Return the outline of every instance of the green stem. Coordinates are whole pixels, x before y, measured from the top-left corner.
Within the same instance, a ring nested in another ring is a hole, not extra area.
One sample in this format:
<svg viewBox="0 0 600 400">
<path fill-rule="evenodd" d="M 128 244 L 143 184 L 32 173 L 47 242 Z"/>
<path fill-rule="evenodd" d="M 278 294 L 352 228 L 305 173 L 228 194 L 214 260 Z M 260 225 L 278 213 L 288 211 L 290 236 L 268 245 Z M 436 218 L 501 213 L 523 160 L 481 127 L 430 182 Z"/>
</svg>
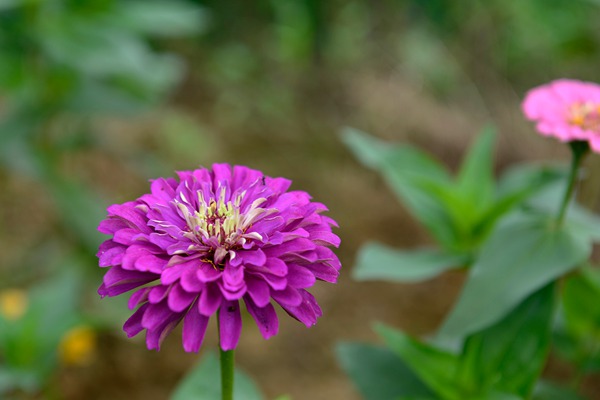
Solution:
<svg viewBox="0 0 600 400">
<path fill-rule="evenodd" d="M 233 400 L 234 376 L 234 350 L 230 350 L 226 351 L 221 348 L 219 343 L 220 356 L 221 378 L 221 386 L 222 400 Z M 217 313 L 217 322 L 219 319 L 219 310 Z"/>
<path fill-rule="evenodd" d="M 583 158 L 589 149 L 588 143 L 585 141 L 573 141 L 569 143 L 572 153 L 572 157 L 569 175 L 568 178 L 568 182 L 556 221 L 559 227 L 562 223 L 569 203 L 572 196 L 577 178 L 579 167 Z"/>
</svg>

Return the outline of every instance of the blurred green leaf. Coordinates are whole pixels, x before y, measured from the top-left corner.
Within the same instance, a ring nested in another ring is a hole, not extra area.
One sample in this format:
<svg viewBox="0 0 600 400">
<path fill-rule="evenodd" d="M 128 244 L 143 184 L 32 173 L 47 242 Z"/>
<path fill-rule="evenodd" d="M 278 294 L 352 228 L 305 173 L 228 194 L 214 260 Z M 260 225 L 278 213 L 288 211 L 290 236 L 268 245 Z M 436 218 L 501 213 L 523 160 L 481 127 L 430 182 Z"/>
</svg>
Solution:
<svg viewBox="0 0 600 400">
<path fill-rule="evenodd" d="M 220 366 L 218 358 L 213 352 L 207 352 L 203 356 L 199 363 L 188 373 L 178 385 L 170 398 L 172 400 L 187 400 L 200 398 L 204 400 L 221 400 L 220 371 Z M 234 377 L 234 398 L 237 400 L 263 400 L 263 396 L 250 378 L 240 370 L 236 369 Z"/>
<path fill-rule="evenodd" d="M 94 190 L 76 182 L 68 180 L 59 175 L 54 174 L 46 176 L 45 182 L 49 191 L 53 196 L 62 218 L 63 227 L 69 232 L 75 234 L 75 238 L 85 246 L 94 254 L 101 242 L 105 239 L 103 235 L 98 232 L 96 228 L 105 215 L 102 205 L 94 191 Z"/>
<path fill-rule="evenodd" d="M 392 146 L 388 143 L 385 143 L 363 132 L 353 128 L 347 127 L 342 130 L 341 137 L 346 146 L 350 149 L 359 161 L 366 166 L 375 169 L 379 169 L 382 165 L 384 160 L 394 152 L 394 146 Z"/>
<path fill-rule="evenodd" d="M 57 349 L 65 333 L 71 328 L 83 322 L 83 317 L 79 314 L 80 294 L 82 287 L 81 275 L 77 274 L 73 264 L 77 264 L 79 260 L 66 258 L 62 260 L 61 271 L 59 275 L 47 280 L 28 291 L 24 291 L 25 313 L 16 319 L 6 319 L 0 315 L 0 356 L 3 366 L 0 376 L 0 381 L 11 375 L 14 380 L 11 384 L 6 383 L 0 385 L 7 389 L 11 386 L 26 390 L 39 389 L 56 369 L 58 361 Z"/>
<path fill-rule="evenodd" d="M 586 336 L 588 335 L 597 336 L 596 340 L 600 340 L 600 301 L 600 271 L 589 267 L 581 269 L 577 274 L 570 275 L 564 283 L 562 295 L 562 302 L 564 313 L 566 319 L 570 330 L 575 334 L 579 336 Z"/>
<path fill-rule="evenodd" d="M 493 174 L 493 148 L 495 137 L 495 129 L 491 126 L 487 126 L 477 138 L 464 159 L 457 176 L 457 190 L 465 200 L 471 200 L 468 202 L 477 208 L 473 211 L 478 215 L 494 199 L 495 185 Z"/>
<path fill-rule="evenodd" d="M 377 400 L 403 398 L 434 398 L 433 393 L 428 389 L 402 360 L 389 350 L 383 347 L 358 343 L 339 343 L 336 348 L 337 358 L 342 367 L 352 380 L 366 400 Z"/>
<path fill-rule="evenodd" d="M 585 398 L 579 395 L 571 389 L 559 386 L 557 384 L 544 380 L 540 380 L 536 386 L 531 400 L 585 400 Z"/>
<path fill-rule="evenodd" d="M 113 22 L 129 30 L 137 32 L 141 34 L 153 36 L 166 36 L 164 37 L 189 35 L 202 31 L 207 27 L 208 21 L 208 16 L 205 11 L 198 6 L 190 2 L 175 0 L 162 1 L 158 0 L 132 0 L 134 1 L 117 2 L 117 8 Z"/>
<path fill-rule="evenodd" d="M 398 355 L 407 366 L 433 391 L 438 394 L 441 398 L 449 400 L 462 400 L 461 391 L 455 379 L 458 366 L 458 360 L 455 355 L 438 349 L 434 347 L 420 342 L 401 332 L 381 324 L 377 324 L 374 329 L 382 338 L 391 351 Z"/>
<path fill-rule="evenodd" d="M 439 197 L 440 188 L 448 187 L 451 182 L 450 177 L 445 169 L 436 161 L 421 151 L 409 146 L 394 146 L 382 142 L 355 129 L 345 129 L 342 136 L 344 142 L 364 164 L 379 171 L 393 190 L 409 209 L 413 215 L 423 223 L 437 240 L 446 247 L 452 248 L 455 244 L 457 235 L 454 231 L 454 225 L 445 200 Z"/>
<path fill-rule="evenodd" d="M 501 320 L 495 324 L 467 338 L 461 357 L 460 375 L 469 382 L 469 386 L 475 388 L 480 394 L 493 390 L 516 394 L 528 399 L 544 366 L 549 352 L 551 324 L 553 315 L 554 303 L 554 285 L 549 285 L 529 297 Z"/>
<path fill-rule="evenodd" d="M 567 167 L 564 165 L 555 166 L 549 165 L 538 165 L 529 163 L 510 167 L 501 177 L 498 184 L 498 193 L 500 197 L 509 196 L 512 194 L 521 192 L 530 193 L 540 190 L 550 185 L 559 184 L 563 184 L 567 176 Z"/>
<path fill-rule="evenodd" d="M 411 251 L 405 251 L 397 250 L 376 242 L 371 242 L 362 246 L 357 256 L 357 260 L 353 272 L 353 278 L 357 280 L 374 280 L 378 279 L 403 282 L 416 282 L 431 278 L 446 270 L 463 266 L 470 261 L 467 255 L 447 253 L 443 250 L 433 249 L 423 249 Z"/>
<path fill-rule="evenodd" d="M 456 304 L 438 332 L 438 342 L 456 346 L 465 336 L 494 324 L 530 294 L 577 266 L 589 256 L 591 249 L 591 244 L 588 238 L 582 238 L 579 234 L 572 232 L 566 224 L 561 227 L 556 227 L 553 220 L 547 217 L 534 215 L 511 219 L 500 225 L 491 235 L 483 247 Z"/>
</svg>

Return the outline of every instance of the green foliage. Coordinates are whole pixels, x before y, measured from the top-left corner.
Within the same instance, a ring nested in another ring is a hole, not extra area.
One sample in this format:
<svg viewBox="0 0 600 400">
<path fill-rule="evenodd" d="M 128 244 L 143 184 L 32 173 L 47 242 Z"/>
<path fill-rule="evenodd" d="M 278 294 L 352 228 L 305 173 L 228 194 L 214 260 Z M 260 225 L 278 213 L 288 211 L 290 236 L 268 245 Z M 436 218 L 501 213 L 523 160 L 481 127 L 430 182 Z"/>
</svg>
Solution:
<svg viewBox="0 0 600 400">
<path fill-rule="evenodd" d="M 5 395 L 17 390 L 34 393 L 45 387 L 47 381 L 56 370 L 59 362 L 58 353 L 59 344 L 68 330 L 85 322 L 78 308 L 81 285 L 81 279 L 75 274 L 64 273 L 56 278 L 45 282 L 24 293 L 24 314 L 10 318 L 6 315 L 0 315 L 0 394 Z"/>
<path fill-rule="evenodd" d="M 498 323 L 468 337 L 462 350 L 460 372 L 461 378 L 466 380 L 466 386 L 476 388 L 480 392 L 496 390 L 517 395 L 524 398 L 529 398 L 536 381 L 542 370 L 549 352 L 550 342 L 551 323 L 553 318 L 555 290 L 554 285 L 550 284 L 529 297 Z"/>
<path fill-rule="evenodd" d="M 413 282 L 429 278 L 453 266 L 469 265 L 467 279 L 456 303 L 430 343 L 425 343 L 391 328 L 379 325 L 375 328 L 390 350 L 441 400 L 553 398 L 549 393 L 564 393 L 565 398 L 578 398 L 576 394 L 538 381 L 550 352 L 553 322 L 557 309 L 557 281 L 584 264 L 591 253 L 593 243 L 600 240 L 600 218 L 572 202 L 564 217 L 558 207 L 570 193 L 565 194 L 564 178 L 574 179 L 579 164 L 575 162 L 568 177 L 560 167 L 522 166 L 511 169 L 496 182 L 492 173 L 493 132 L 488 129 L 478 138 L 465 157 L 455 178 L 451 177 L 439 163 L 419 150 L 406 146 L 388 146 L 354 130 L 347 130 L 343 139 L 362 163 L 380 172 L 411 213 L 428 229 L 439 244 L 439 249 L 400 251 L 375 243 L 368 243 L 359 252 L 354 274 L 357 279 L 381 279 L 404 282 Z M 575 362 L 576 368 L 575 388 L 584 376 L 600 367 L 600 310 L 593 307 L 600 293 L 600 277 L 597 270 L 586 268 L 567 276 L 561 295 L 562 319 L 553 336 L 559 340 L 560 353 Z M 356 366 L 373 357 L 357 354 Z M 361 380 L 355 369 L 346 368 L 356 382 Z M 410 375 L 403 372 L 396 375 L 399 380 L 410 379 Z"/>
<path fill-rule="evenodd" d="M 119 113 L 135 111 L 155 103 L 179 80 L 181 73 L 179 62 L 173 56 L 156 52 L 146 43 L 147 35 L 160 36 L 178 36 L 198 32 L 205 22 L 205 18 L 198 8 L 181 1 L 120 2 L 116 1 L 99 2 L 91 0 L 72 2 L 64 0 L 48 2 L 40 1 L 19 2 L 0 11 L 0 88 L 11 94 L 13 111 L 23 107 L 74 111 L 80 113 Z"/>
<path fill-rule="evenodd" d="M 600 295 L 600 273 L 597 267 L 586 266 L 565 279 L 562 290 L 560 318 L 555 328 L 554 337 L 559 355 L 574 364 L 576 369 L 575 381 L 580 381 L 585 374 L 600 372 L 600 308 L 597 300 Z"/>
<path fill-rule="evenodd" d="M 200 398 L 207 400 L 221 400 L 220 370 L 218 357 L 212 352 L 204 354 L 201 360 L 180 382 L 170 397 L 171 400 L 186 400 Z M 240 370 L 236 369 L 234 377 L 234 398 L 237 400 L 261 400 L 264 398 L 250 378 Z"/>
<path fill-rule="evenodd" d="M 336 353 L 342 367 L 356 385 L 365 399 L 370 400 L 416 398 L 422 399 L 433 398 L 433 394 L 401 359 L 396 356 L 388 349 L 384 347 L 357 343 L 342 343 L 337 346 Z"/>
<path fill-rule="evenodd" d="M 356 344 L 344 344 L 338 348 L 338 357 L 343 367 L 368 399 L 389 399 L 393 398 L 410 399 L 432 399 L 455 400 L 470 399 L 477 400 L 514 400 L 530 398 L 549 351 L 551 324 L 553 313 L 554 285 L 549 285 L 529 297 L 496 324 L 469 336 L 460 352 L 452 353 L 441 349 L 435 345 L 421 342 L 401 332 L 381 324 L 374 328 L 384 340 L 387 348 Z M 390 351 L 399 358 L 391 357 Z"/>
<path fill-rule="evenodd" d="M 590 237 L 582 237 L 567 224 L 557 228 L 548 216 L 527 215 L 512 218 L 499 226 L 482 248 L 465 285 L 458 301 L 440 329 L 438 339 L 442 342 L 459 341 L 468 335 L 492 324 L 501 318 L 531 293 L 575 268 L 589 256 L 591 249 Z"/>
<path fill-rule="evenodd" d="M 455 379 L 458 366 L 458 359 L 455 355 L 420 342 L 401 332 L 393 329 L 379 323 L 375 328 L 377 332 L 384 340 L 388 348 L 402 359 L 424 383 L 434 391 L 441 399 L 456 400 L 461 398 L 461 391 Z"/>
<path fill-rule="evenodd" d="M 470 266 L 482 246 L 501 218 L 520 206 L 529 198 L 546 186 L 563 176 L 558 169 L 542 167 L 533 171 L 526 168 L 515 169 L 495 183 L 492 171 L 492 148 L 495 135 L 492 129 L 487 127 L 475 142 L 467 154 L 454 179 L 441 164 L 420 150 L 406 145 L 391 145 L 381 142 L 354 129 L 346 129 L 342 137 L 346 144 L 363 164 L 380 172 L 397 195 L 410 211 L 429 231 L 439 244 L 440 250 L 409 252 L 392 250 L 378 244 L 368 244 L 359 253 L 356 276 L 362 279 L 374 279 L 389 278 L 396 280 L 406 277 L 410 281 L 425 279 L 452 267 Z"/>
<path fill-rule="evenodd" d="M 431 278 L 448 269 L 468 264 L 469 259 L 466 255 L 449 253 L 439 249 L 421 249 L 413 251 L 400 251 L 375 242 L 371 242 L 362 246 L 357 256 L 356 263 L 352 272 L 355 280 L 374 280 L 378 279 L 403 282 L 416 282 Z"/>
</svg>

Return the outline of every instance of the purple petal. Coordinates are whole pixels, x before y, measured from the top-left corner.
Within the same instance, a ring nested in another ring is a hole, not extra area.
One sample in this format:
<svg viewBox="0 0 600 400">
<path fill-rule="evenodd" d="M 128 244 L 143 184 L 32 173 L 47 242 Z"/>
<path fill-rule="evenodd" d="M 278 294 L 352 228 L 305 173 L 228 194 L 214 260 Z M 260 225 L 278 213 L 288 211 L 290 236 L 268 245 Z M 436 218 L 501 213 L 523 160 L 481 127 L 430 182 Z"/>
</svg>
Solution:
<svg viewBox="0 0 600 400">
<path fill-rule="evenodd" d="M 271 291 L 271 297 L 278 303 L 283 306 L 287 306 L 296 307 L 300 305 L 303 301 L 303 298 L 297 289 L 288 286 L 282 290 L 277 290 Z"/>
<path fill-rule="evenodd" d="M 219 313 L 219 322 L 220 346 L 222 350 L 226 351 L 235 349 L 239 340 L 241 334 L 242 322 L 239 305 L 239 301 L 224 301 L 221 305 Z"/>
<path fill-rule="evenodd" d="M 183 317 L 183 313 L 177 314 L 172 313 L 158 326 L 152 329 L 147 329 L 146 336 L 146 340 L 147 348 L 151 350 L 153 349 L 160 350 L 160 346 L 163 341 L 181 320 Z M 147 310 L 146 314 L 149 312 Z"/>
<path fill-rule="evenodd" d="M 311 271 L 317 279 L 328 282 L 332 283 L 336 283 L 339 275 L 339 271 L 335 268 L 325 263 L 315 263 L 311 264 L 306 264 L 305 267 Z"/>
<path fill-rule="evenodd" d="M 267 259 L 264 252 L 259 249 L 251 251 L 245 250 L 235 252 L 236 257 L 230 260 L 230 264 L 234 266 L 238 266 L 242 264 L 252 264 L 258 266 L 264 265 Z"/>
<path fill-rule="evenodd" d="M 175 183 L 175 180 L 168 181 L 162 178 L 157 179 L 152 181 L 151 186 L 151 192 L 153 196 L 154 196 L 159 200 L 163 202 L 168 203 L 175 197 L 175 193 L 174 186 L 171 185 Z"/>
<path fill-rule="evenodd" d="M 208 284 L 205 289 L 201 292 L 198 304 L 198 309 L 201 314 L 206 316 L 210 316 L 214 314 L 221 304 L 222 300 L 222 295 L 220 290 L 217 284 Z"/>
<path fill-rule="evenodd" d="M 146 271 L 155 273 L 160 274 L 167 264 L 168 262 L 167 260 L 157 257 L 151 254 L 147 254 L 138 258 L 134 263 L 135 269 L 141 271 Z"/>
<path fill-rule="evenodd" d="M 116 266 L 110 268 L 105 275 L 103 279 L 103 285 L 98 291 L 101 296 L 114 296 L 128 291 L 157 279 L 158 275 L 143 272 L 123 270 L 121 267 Z"/>
<path fill-rule="evenodd" d="M 151 231 L 147 224 L 147 219 L 143 213 L 139 210 L 135 208 L 139 203 L 135 202 L 128 202 L 123 204 L 116 204 L 109 207 L 107 209 L 109 216 L 116 216 L 122 218 L 127 225 L 132 228 L 136 228 L 140 231 L 144 233 L 151 233 Z"/>
<path fill-rule="evenodd" d="M 148 330 L 152 330 L 157 328 L 161 326 L 175 314 L 169 307 L 166 301 L 155 304 L 148 303 L 149 306 L 144 315 L 142 319 L 142 326 Z"/>
<path fill-rule="evenodd" d="M 142 325 L 142 319 L 146 311 L 150 304 L 143 304 L 139 309 L 135 311 L 129 319 L 124 323 L 123 329 L 126 333 L 129 338 L 133 337 L 139 333 L 144 329 Z"/>
<path fill-rule="evenodd" d="M 127 228 L 125 229 L 121 229 L 115 232 L 113 239 L 115 243 L 117 243 L 125 245 L 129 245 L 133 244 L 136 239 L 141 236 L 145 236 L 139 230 L 131 228 Z"/>
<path fill-rule="evenodd" d="M 244 267 L 231 266 L 228 262 L 223 271 L 222 276 L 222 280 L 225 287 L 229 289 L 236 290 L 240 288 L 240 287 L 244 285 Z"/>
<path fill-rule="evenodd" d="M 209 321 L 209 317 L 200 314 L 195 306 L 192 306 L 185 316 L 183 323 L 182 337 L 184 350 L 187 352 L 198 352 L 202 344 Z"/>
<path fill-rule="evenodd" d="M 198 279 L 202 282 L 212 282 L 216 280 L 221 277 L 222 274 L 223 273 L 211 264 L 207 263 L 201 263 L 197 271 L 197 275 Z"/>
<path fill-rule="evenodd" d="M 152 287 L 149 293 L 148 297 L 148 301 L 153 304 L 157 304 L 163 301 L 167 296 L 171 288 L 171 286 L 159 285 Z"/>
<path fill-rule="evenodd" d="M 174 285 L 172 289 L 168 295 L 168 305 L 171 310 L 177 312 L 181 312 L 187 309 L 198 296 L 198 293 L 190 293 L 186 291 L 179 285 Z"/>
<path fill-rule="evenodd" d="M 288 285 L 297 288 L 307 288 L 313 286 L 316 280 L 315 275 L 310 270 L 303 266 L 296 264 L 288 264 L 288 273 L 287 277 Z"/>
<path fill-rule="evenodd" d="M 199 280 L 197 275 L 197 271 L 193 270 L 194 269 L 190 269 L 183 272 L 180 279 L 180 283 L 183 289 L 191 293 L 195 293 L 197 294 L 201 292 L 205 286 L 203 282 Z"/>
<path fill-rule="evenodd" d="M 213 187 L 218 188 L 222 182 L 231 182 L 231 167 L 227 164 L 213 164 L 212 169 L 214 176 Z M 214 194 L 218 197 L 218 192 Z"/>
<path fill-rule="evenodd" d="M 292 182 L 290 180 L 283 178 L 274 178 L 266 177 L 265 180 L 265 184 L 270 188 L 276 192 L 282 193 L 286 191 L 290 187 Z"/>
<path fill-rule="evenodd" d="M 104 234 L 110 235 L 114 235 L 118 231 L 122 229 L 129 228 L 129 226 L 120 218 L 109 216 L 108 218 L 100 222 L 98 227 L 98 231 Z"/>
<path fill-rule="evenodd" d="M 322 316 L 322 311 L 314 298 L 311 294 L 304 290 L 300 289 L 299 291 L 303 299 L 302 303 L 298 306 L 291 306 L 281 305 L 284 310 L 291 316 L 304 324 L 308 327 L 313 326 L 316 322 L 318 317 Z"/>
<path fill-rule="evenodd" d="M 341 242 L 339 237 L 331 232 L 327 231 L 311 231 L 310 234 L 310 239 L 316 243 L 325 246 L 330 245 L 338 248 Z"/>
<path fill-rule="evenodd" d="M 132 294 L 128 302 L 128 306 L 131 310 L 132 309 L 136 308 L 139 304 L 147 301 L 148 299 L 148 294 L 152 288 L 150 287 L 143 287 Z"/>
<path fill-rule="evenodd" d="M 120 265 L 122 262 L 123 256 L 125 252 L 126 248 L 121 245 L 115 245 L 114 247 L 104 250 L 101 249 L 98 253 L 99 261 L 99 267 L 106 267 Z M 110 240 L 106 242 L 111 242 Z"/>
<path fill-rule="evenodd" d="M 263 307 L 270 302 L 270 292 L 269 285 L 262 280 L 253 278 L 254 277 L 249 277 L 246 281 L 248 294 L 250 296 L 254 303 L 256 303 L 258 307 Z"/>
<path fill-rule="evenodd" d="M 316 248 L 316 246 L 311 240 L 303 238 L 298 238 L 285 242 L 280 245 L 270 247 L 265 249 L 265 253 L 266 253 L 268 257 L 278 257 L 287 253 L 294 253 L 303 252 L 308 250 L 312 250 Z"/>
<path fill-rule="evenodd" d="M 247 309 L 256 322 L 259 329 L 263 337 L 267 339 L 277 334 L 279 325 L 277 315 L 273 306 L 269 303 L 263 307 L 259 307 L 246 295 L 244 299 Z"/>
</svg>

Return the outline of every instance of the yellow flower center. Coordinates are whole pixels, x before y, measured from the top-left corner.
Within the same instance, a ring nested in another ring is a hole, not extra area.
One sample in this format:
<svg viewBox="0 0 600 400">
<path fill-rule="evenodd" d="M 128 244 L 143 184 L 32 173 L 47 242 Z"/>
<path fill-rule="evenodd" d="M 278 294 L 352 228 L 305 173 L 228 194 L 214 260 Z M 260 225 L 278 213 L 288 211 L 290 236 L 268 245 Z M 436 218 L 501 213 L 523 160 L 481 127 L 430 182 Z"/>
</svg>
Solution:
<svg viewBox="0 0 600 400">
<path fill-rule="evenodd" d="M 582 129 L 600 132 L 600 104 L 589 102 L 578 102 L 570 106 L 568 119 L 571 124 L 581 127 Z"/>
<path fill-rule="evenodd" d="M 268 200 L 264 198 L 257 198 L 242 213 L 240 207 L 246 192 L 239 193 L 229 201 L 225 201 L 226 193 L 226 188 L 222 187 L 219 192 L 218 200 L 212 199 L 207 203 L 201 191 L 197 191 L 197 210 L 190 207 L 192 203 L 182 194 L 174 202 L 186 222 L 188 230 L 182 235 L 196 243 L 188 248 L 188 251 L 199 250 L 203 245 L 212 248 L 210 255 L 214 253 L 214 264 L 220 266 L 226 254 L 235 257 L 234 250 L 244 245 L 248 239 L 254 239 L 263 240 L 262 236 L 256 232 L 246 232 L 258 218 L 278 211 L 274 209 L 266 209 L 259 206 Z"/>
</svg>

